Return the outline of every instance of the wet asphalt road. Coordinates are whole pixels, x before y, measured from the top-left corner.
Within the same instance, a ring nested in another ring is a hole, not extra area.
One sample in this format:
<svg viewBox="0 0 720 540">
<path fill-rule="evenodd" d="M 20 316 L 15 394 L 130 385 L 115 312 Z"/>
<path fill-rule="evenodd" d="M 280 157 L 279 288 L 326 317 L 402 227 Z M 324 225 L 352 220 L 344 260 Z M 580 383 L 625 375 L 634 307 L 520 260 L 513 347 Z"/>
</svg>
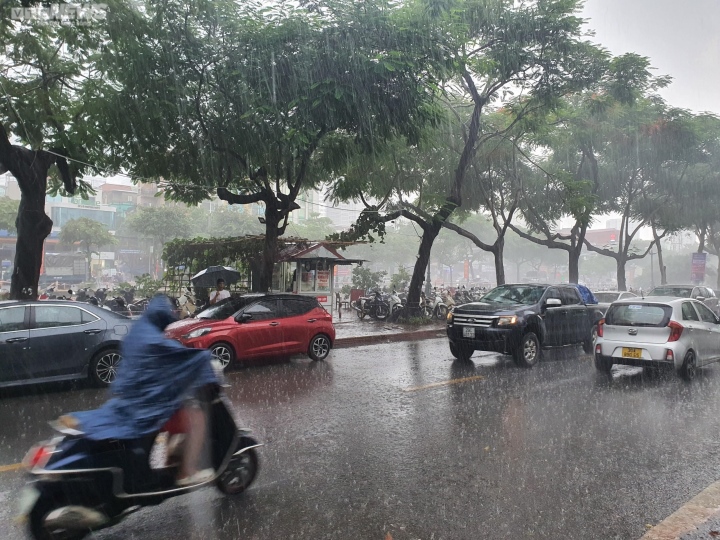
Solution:
<svg viewBox="0 0 720 540">
<path fill-rule="evenodd" d="M 231 373 L 229 393 L 240 415 L 266 445 L 261 451 L 263 471 L 249 492 L 235 500 L 208 489 L 136 513 L 117 527 L 90 536 L 101 540 L 250 539 L 301 538 L 392 539 L 527 538 L 636 538 L 719 477 L 720 366 L 707 367 L 691 385 L 670 374 L 660 375 L 634 368 L 616 369 L 611 379 L 595 372 L 590 359 L 578 348 L 546 353 L 544 361 L 531 370 L 520 369 L 502 356 L 476 353 L 470 365 L 453 362 L 444 339 L 335 350 L 324 364 L 301 359 Z M 45 422 L 63 412 L 93 407 L 103 402 L 102 390 L 56 386 L 0 393 L 0 466 L 18 462 L 33 443 L 52 434 Z M 15 495 L 23 483 L 21 472 L 0 473 L 0 539 L 24 539 L 23 531 L 11 523 Z M 469 380 L 437 385 L 455 379 Z"/>
</svg>

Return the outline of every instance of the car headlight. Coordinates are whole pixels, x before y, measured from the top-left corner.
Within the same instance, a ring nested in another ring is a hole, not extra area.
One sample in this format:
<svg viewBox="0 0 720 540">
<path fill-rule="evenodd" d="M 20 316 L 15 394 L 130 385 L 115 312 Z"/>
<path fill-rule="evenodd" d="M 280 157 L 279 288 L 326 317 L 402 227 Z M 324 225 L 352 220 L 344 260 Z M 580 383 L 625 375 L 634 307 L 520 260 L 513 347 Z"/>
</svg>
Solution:
<svg viewBox="0 0 720 540">
<path fill-rule="evenodd" d="M 498 326 L 511 325 L 512 325 L 516 324 L 518 319 L 517 316 L 513 315 L 514 316 L 502 316 L 498 318 L 498 323 L 497 321 Z"/>
<path fill-rule="evenodd" d="M 207 327 L 203 327 L 194 330 L 182 336 L 183 339 L 192 339 L 200 337 L 205 335 L 211 332 L 213 328 Z"/>
</svg>

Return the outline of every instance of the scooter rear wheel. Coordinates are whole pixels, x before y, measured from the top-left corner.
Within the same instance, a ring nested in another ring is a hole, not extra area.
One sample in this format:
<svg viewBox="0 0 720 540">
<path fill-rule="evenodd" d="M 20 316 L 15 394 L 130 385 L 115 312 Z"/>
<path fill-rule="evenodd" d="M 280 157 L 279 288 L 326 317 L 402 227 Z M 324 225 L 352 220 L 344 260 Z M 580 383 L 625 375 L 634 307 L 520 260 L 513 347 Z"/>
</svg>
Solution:
<svg viewBox="0 0 720 540">
<path fill-rule="evenodd" d="M 67 505 L 49 495 L 42 495 L 37 501 L 28 516 L 28 527 L 30 535 L 34 540 L 81 540 L 90 532 L 86 530 L 82 531 L 61 529 L 59 530 L 48 528 L 45 524 L 45 519 L 52 511 Z"/>
<path fill-rule="evenodd" d="M 222 493 L 230 495 L 237 495 L 245 491 L 252 483 L 256 477 L 259 470 L 259 461 L 257 453 L 254 448 L 232 458 L 225 471 L 220 475 L 216 481 L 216 486 Z"/>
</svg>

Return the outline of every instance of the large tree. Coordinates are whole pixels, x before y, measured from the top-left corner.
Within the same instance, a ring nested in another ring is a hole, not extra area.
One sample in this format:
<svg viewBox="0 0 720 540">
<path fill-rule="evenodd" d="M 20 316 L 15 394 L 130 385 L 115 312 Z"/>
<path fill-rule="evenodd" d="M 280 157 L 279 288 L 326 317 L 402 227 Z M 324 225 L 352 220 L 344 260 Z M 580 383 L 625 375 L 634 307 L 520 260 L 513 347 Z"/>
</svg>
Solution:
<svg viewBox="0 0 720 540">
<path fill-rule="evenodd" d="M 141 237 L 150 239 L 152 247 L 152 257 L 156 263 L 160 261 L 164 245 L 170 240 L 177 238 L 186 238 L 190 236 L 193 230 L 193 214 L 191 209 L 183 205 L 170 205 L 156 207 L 140 207 L 127 217 L 124 227 Z"/>
<path fill-rule="evenodd" d="M 50 25 L 45 21 L 15 21 L 7 15 L 11 7 L 26 7 L 34 2 L 11 1 L 3 4 L 5 15 L 0 20 L 0 43 L 5 44 L 0 60 L 0 87 L 3 97 L 0 101 L 0 174 L 10 172 L 18 182 L 21 196 L 16 222 L 17 242 L 10 297 L 14 299 L 36 298 L 44 241 L 51 231 L 53 221 L 44 213 L 46 191 L 56 192 L 61 188 L 67 193 L 88 192 L 89 186 L 76 178 L 86 162 L 99 163 L 104 153 L 100 150 L 104 143 L 91 119 L 94 110 L 101 106 L 103 100 L 92 93 L 97 77 L 89 59 L 98 46 L 100 31 L 96 25 Z M 57 165 L 57 174 L 50 174 L 52 165 Z"/>
<path fill-rule="evenodd" d="M 339 0 L 295 4 L 280 2 L 238 2 L 231 0 L 168 0 L 160 4 L 147 4 L 143 13 L 126 10 L 108 12 L 110 28 L 133 24 L 133 33 L 118 33 L 103 51 L 103 68 L 111 82 L 104 90 L 118 105 L 106 124 L 120 137 L 108 136 L 117 141 L 112 153 L 136 176 L 146 178 L 162 177 L 168 196 L 193 204 L 214 194 L 233 204 L 260 204 L 264 205 L 265 237 L 259 283 L 261 291 L 270 287 L 278 237 L 286 232 L 289 214 L 300 206 L 295 202 L 300 192 L 325 178 L 315 167 L 314 155 L 329 136 L 347 137 L 367 151 L 393 136 L 416 140 L 419 126 L 432 119 L 432 71 L 427 69 L 429 48 L 421 29 L 405 24 L 394 1 L 359 2 Z"/>
<path fill-rule="evenodd" d="M 59 238 L 62 243 L 70 245 L 79 243 L 86 256 L 86 281 L 90 278 L 90 274 L 92 254 L 96 253 L 95 248 L 117 244 L 117 239 L 110 233 L 105 225 L 92 219 L 85 218 L 71 219 L 63 226 Z"/>
<path fill-rule="evenodd" d="M 514 111 L 516 122 L 532 111 L 553 107 L 560 96 L 583 88 L 600 76 L 604 63 L 603 53 L 582 39 L 582 20 L 576 16 L 580 3 L 575 1 L 518 3 L 500 0 L 493 2 L 427 0 L 419 3 L 424 9 L 415 13 L 414 25 L 423 28 L 429 43 L 435 44 L 452 63 L 444 73 L 444 84 L 451 103 L 469 103 L 469 113 L 457 116 L 462 129 L 462 139 L 443 200 L 420 215 L 401 201 L 400 208 L 381 216 L 377 206 L 371 207 L 355 228 L 355 235 L 401 215 L 415 222 L 422 230 L 422 237 L 408 295 L 408 303 L 411 308 L 419 305 L 420 293 L 432 246 L 441 229 L 458 207 L 463 206 L 467 172 L 478 149 L 499 137 L 507 136 L 514 126 L 513 122 L 499 130 L 484 121 L 483 115 L 502 100 Z M 513 99 L 513 92 L 517 92 L 523 99 Z"/>
</svg>

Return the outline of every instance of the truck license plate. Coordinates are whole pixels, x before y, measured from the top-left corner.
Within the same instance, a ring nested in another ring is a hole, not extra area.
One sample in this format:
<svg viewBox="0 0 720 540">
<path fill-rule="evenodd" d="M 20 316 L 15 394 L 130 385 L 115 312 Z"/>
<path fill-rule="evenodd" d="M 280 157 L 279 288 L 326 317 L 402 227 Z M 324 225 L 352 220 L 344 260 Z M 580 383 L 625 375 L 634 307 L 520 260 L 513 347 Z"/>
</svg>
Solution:
<svg viewBox="0 0 720 540">
<path fill-rule="evenodd" d="M 463 327 L 463 337 L 466 338 L 474 338 L 475 336 L 475 329 L 471 327 Z"/>
<path fill-rule="evenodd" d="M 622 355 L 624 358 L 628 358 L 639 359 L 642 357 L 642 350 L 637 348 L 623 348 L 622 351 Z"/>
</svg>

